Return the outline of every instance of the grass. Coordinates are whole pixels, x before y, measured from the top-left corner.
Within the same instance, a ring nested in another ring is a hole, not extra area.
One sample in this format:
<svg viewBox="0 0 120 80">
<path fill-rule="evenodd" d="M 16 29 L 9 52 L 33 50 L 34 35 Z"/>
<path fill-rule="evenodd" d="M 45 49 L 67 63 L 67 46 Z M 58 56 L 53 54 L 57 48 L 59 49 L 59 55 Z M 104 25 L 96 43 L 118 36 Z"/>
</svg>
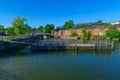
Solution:
<svg viewBox="0 0 120 80">
<path fill-rule="evenodd" d="M 19 39 L 28 38 L 30 36 L 26 35 L 19 35 L 15 36 L 0 36 L 0 40 L 2 41 L 9 40 L 15 40 Z"/>
</svg>

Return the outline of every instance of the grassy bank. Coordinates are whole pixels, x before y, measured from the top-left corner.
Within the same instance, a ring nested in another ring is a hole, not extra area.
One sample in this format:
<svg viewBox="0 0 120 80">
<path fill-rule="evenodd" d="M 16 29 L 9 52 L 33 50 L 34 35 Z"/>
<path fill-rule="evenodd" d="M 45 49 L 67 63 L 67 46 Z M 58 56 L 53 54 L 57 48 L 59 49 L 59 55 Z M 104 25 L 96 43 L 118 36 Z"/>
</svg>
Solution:
<svg viewBox="0 0 120 80">
<path fill-rule="evenodd" d="M 2 41 L 9 40 L 14 40 L 26 38 L 31 37 L 28 35 L 16 35 L 14 36 L 0 36 L 0 40 Z"/>
</svg>

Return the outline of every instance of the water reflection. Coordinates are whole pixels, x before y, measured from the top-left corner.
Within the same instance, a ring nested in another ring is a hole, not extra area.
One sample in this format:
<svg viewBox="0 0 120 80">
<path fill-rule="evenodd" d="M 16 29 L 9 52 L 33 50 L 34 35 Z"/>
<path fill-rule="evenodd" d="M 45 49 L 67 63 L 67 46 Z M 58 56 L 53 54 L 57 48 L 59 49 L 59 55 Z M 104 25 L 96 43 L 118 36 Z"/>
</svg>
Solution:
<svg viewBox="0 0 120 80">
<path fill-rule="evenodd" d="M 76 51 L 72 50 L 68 51 L 46 51 L 42 52 L 44 51 L 40 52 L 32 52 L 29 50 L 18 50 L 20 51 L 12 52 L 8 52 L 10 51 L 4 52 L 0 52 L 0 58 L 4 57 L 17 56 L 25 56 L 39 54 L 50 55 L 54 54 L 59 55 L 60 54 L 64 56 L 65 55 L 73 55 L 73 56 L 77 54 L 90 54 L 94 56 L 94 57 L 99 55 L 100 56 L 101 55 L 102 57 L 102 55 L 107 57 L 111 57 L 113 53 L 113 51 L 111 50 L 82 50 Z"/>
<path fill-rule="evenodd" d="M 0 78 L 3 80 L 119 80 L 120 78 L 119 76 L 120 72 L 120 68 L 119 70 L 120 64 L 120 62 L 118 62 L 119 58 L 114 57 L 115 52 L 117 55 L 116 51 L 96 51 L 90 50 L 92 51 L 88 51 L 82 50 L 84 51 L 60 51 L 38 52 L 20 51 L 12 53 L 10 54 L 14 54 L 14 56 L 12 55 L 7 56 L 5 55 L 1 58 L 0 59 Z M 100 77 L 102 76 L 107 76 L 105 77 Z"/>
<path fill-rule="evenodd" d="M 120 51 L 117 49 L 113 50 L 115 51 L 106 50 L 108 51 L 96 50 L 89 50 L 71 51 L 58 51 L 32 52 L 28 49 L 25 49 L 25 50 L 13 52 L 1 53 L 0 60 L 0 80 L 120 80 L 120 75 L 119 77 L 120 71 Z"/>
</svg>

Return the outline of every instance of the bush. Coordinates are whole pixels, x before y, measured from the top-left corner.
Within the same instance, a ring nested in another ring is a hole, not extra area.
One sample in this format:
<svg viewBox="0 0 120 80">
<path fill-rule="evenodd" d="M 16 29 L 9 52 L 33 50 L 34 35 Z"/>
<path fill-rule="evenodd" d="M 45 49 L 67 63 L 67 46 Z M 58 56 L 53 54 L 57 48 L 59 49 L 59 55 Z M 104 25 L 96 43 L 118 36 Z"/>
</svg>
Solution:
<svg viewBox="0 0 120 80">
<path fill-rule="evenodd" d="M 120 36 L 120 32 L 114 27 L 110 28 L 107 32 L 106 30 L 106 37 L 110 37 L 111 39 L 114 38 L 119 38 Z"/>
<path fill-rule="evenodd" d="M 71 31 L 70 33 L 70 37 L 73 37 L 78 36 L 75 31 Z"/>
<path fill-rule="evenodd" d="M 82 29 L 83 39 L 88 40 L 89 40 L 91 36 L 91 32 L 86 30 L 88 29 L 85 27 Z"/>
<path fill-rule="evenodd" d="M 93 39 L 105 39 L 105 36 L 100 35 L 97 35 L 93 36 Z"/>
</svg>

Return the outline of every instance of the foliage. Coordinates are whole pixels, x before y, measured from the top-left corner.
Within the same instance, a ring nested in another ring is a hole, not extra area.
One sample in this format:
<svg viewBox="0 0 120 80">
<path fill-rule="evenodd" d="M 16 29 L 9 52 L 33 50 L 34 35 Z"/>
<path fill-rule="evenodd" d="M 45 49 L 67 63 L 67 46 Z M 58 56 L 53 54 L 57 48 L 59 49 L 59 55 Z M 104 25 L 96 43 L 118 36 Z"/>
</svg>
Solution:
<svg viewBox="0 0 120 80">
<path fill-rule="evenodd" d="M 75 31 L 71 31 L 70 33 L 70 37 L 78 36 Z"/>
<path fill-rule="evenodd" d="M 25 24 L 23 29 L 23 33 L 26 34 L 30 34 L 32 32 L 32 28 L 27 24 Z"/>
<path fill-rule="evenodd" d="M 14 28 L 13 27 L 9 27 L 5 29 L 6 33 L 8 34 L 12 34 L 13 36 L 14 32 Z"/>
<path fill-rule="evenodd" d="M 102 20 L 98 20 L 95 22 L 83 23 L 79 24 L 81 23 L 77 24 L 76 25 L 75 23 L 74 28 L 84 28 L 82 27 L 92 28 L 95 27 L 93 28 L 98 27 L 100 26 L 104 28 L 108 26 L 113 26 L 109 23 L 102 22 Z"/>
<path fill-rule="evenodd" d="M 25 18 L 21 18 L 18 16 L 15 18 L 14 19 L 11 24 L 13 26 L 6 28 L 6 30 L 5 31 L 9 34 L 30 34 L 32 32 L 32 28 L 27 24 L 25 24 L 25 20 L 26 21 L 28 20 Z"/>
<path fill-rule="evenodd" d="M 22 35 L 16 36 L 18 35 L 14 35 L 10 36 L 12 35 L 8 36 L 9 35 L 0 37 L 0 40 L 15 40 L 25 38 L 31 37 L 27 35 Z"/>
<path fill-rule="evenodd" d="M 39 26 L 37 29 L 38 32 L 43 32 L 43 26 Z"/>
<path fill-rule="evenodd" d="M 62 27 L 61 26 L 57 26 L 56 29 L 56 30 L 60 30 Z"/>
<path fill-rule="evenodd" d="M 105 39 L 105 36 L 101 35 L 95 35 L 94 37 L 93 35 L 93 39 L 97 39 L 102 40 L 100 39 Z"/>
<path fill-rule="evenodd" d="M 73 27 L 74 25 L 74 24 L 73 20 L 69 20 L 68 22 L 67 20 L 63 26 L 64 29 L 68 29 Z"/>
<path fill-rule="evenodd" d="M 120 36 L 120 32 L 114 27 L 110 28 L 107 32 L 106 30 L 106 37 L 115 38 L 119 38 Z"/>
<path fill-rule="evenodd" d="M 0 25 L 0 32 L 3 33 L 4 31 L 4 26 L 2 25 Z"/>
<path fill-rule="evenodd" d="M 46 24 L 44 30 L 45 33 L 52 33 L 50 32 L 54 29 L 54 25 L 52 24 Z"/>
<path fill-rule="evenodd" d="M 25 24 L 24 22 L 28 19 L 22 18 L 21 19 L 18 15 L 12 22 L 12 24 L 11 22 L 13 29 L 14 27 L 14 33 L 17 34 L 24 34 Z"/>
<path fill-rule="evenodd" d="M 32 34 L 36 33 L 37 31 L 36 27 L 32 28 Z"/>
<path fill-rule="evenodd" d="M 90 39 L 91 34 L 92 33 L 88 31 L 87 33 L 87 28 L 85 27 L 83 28 L 82 29 L 83 39 L 88 40 Z"/>
</svg>

